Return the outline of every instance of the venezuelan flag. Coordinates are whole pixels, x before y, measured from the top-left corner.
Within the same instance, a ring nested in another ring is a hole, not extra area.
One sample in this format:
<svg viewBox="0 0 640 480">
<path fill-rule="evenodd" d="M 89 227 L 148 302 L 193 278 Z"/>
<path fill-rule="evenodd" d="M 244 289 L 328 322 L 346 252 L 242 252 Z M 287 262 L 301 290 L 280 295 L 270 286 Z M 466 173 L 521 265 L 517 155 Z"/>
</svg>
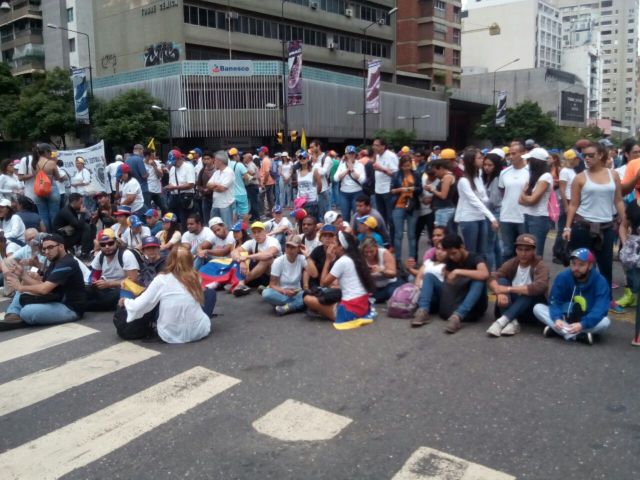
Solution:
<svg viewBox="0 0 640 480">
<path fill-rule="evenodd" d="M 239 282 L 239 264 L 230 258 L 214 258 L 200 268 L 199 273 L 201 277 L 203 287 L 205 287 L 211 283 L 216 282 L 222 284 L 230 283 L 234 288 Z"/>
<path fill-rule="evenodd" d="M 144 292 L 145 288 L 133 281 L 129 279 L 125 279 L 121 285 L 120 294 L 120 298 L 125 298 L 134 299 L 140 295 Z"/>
</svg>

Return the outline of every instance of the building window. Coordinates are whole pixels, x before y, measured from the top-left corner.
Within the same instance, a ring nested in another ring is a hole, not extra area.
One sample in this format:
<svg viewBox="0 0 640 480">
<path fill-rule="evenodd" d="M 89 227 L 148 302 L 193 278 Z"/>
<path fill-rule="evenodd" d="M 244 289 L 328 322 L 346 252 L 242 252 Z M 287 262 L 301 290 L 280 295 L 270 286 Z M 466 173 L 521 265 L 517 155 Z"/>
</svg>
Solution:
<svg viewBox="0 0 640 480">
<path fill-rule="evenodd" d="M 68 40 L 69 44 L 69 52 L 71 53 L 76 51 L 76 40 L 75 38 L 71 38 Z"/>
<path fill-rule="evenodd" d="M 433 33 L 434 40 L 446 41 L 446 37 L 447 31 L 448 30 L 447 26 L 439 23 L 434 23 L 434 35 Z"/>
<path fill-rule="evenodd" d="M 453 61 L 453 65 L 458 66 L 460 66 L 460 58 L 461 56 L 460 51 L 456 50 L 453 50 L 452 61 Z"/>
<path fill-rule="evenodd" d="M 440 0 L 436 0 L 434 3 L 434 15 L 441 18 L 445 18 L 446 14 L 446 4 L 444 1 Z"/>
<path fill-rule="evenodd" d="M 460 45 L 461 43 L 461 31 L 458 29 L 453 28 L 453 43 L 457 45 Z"/>
<path fill-rule="evenodd" d="M 74 20 L 74 10 L 72 6 L 71 8 L 67 8 L 66 13 L 67 11 L 67 23 L 72 23 Z"/>
</svg>

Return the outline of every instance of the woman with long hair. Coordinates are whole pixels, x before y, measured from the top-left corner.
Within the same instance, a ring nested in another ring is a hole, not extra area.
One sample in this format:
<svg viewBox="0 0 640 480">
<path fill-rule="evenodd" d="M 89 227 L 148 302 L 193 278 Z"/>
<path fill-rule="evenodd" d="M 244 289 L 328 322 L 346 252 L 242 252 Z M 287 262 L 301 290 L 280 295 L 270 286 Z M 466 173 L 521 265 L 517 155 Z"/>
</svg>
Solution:
<svg viewBox="0 0 640 480">
<path fill-rule="evenodd" d="M 472 147 L 466 149 L 463 154 L 464 175 L 458 180 L 458 193 L 459 197 L 454 219 L 458 225 L 465 247 L 469 251 L 483 255 L 486 251 L 488 231 L 485 219 L 489 220 L 492 230 L 497 231 L 499 226 L 495 216 L 488 207 L 489 200 L 480 173 L 484 162 L 484 158 L 480 150 Z"/>
<path fill-rule="evenodd" d="M 0 164 L 0 198 L 5 198 L 11 200 L 12 196 L 18 195 L 24 193 L 24 186 L 15 173 L 14 161 L 10 159 L 5 159 Z"/>
<path fill-rule="evenodd" d="M 502 192 L 499 187 L 499 177 L 504 165 L 503 159 L 497 153 L 488 153 L 484 159 L 482 174 L 482 179 L 488 198 L 488 202 L 487 206 L 496 219 L 500 218 L 500 212 L 502 200 Z M 502 249 L 500 236 L 488 225 L 487 228 L 487 258 L 489 270 L 494 271 L 499 265 L 502 260 Z"/>
<path fill-rule="evenodd" d="M 231 230 L 233 234 L 234 242 L 234 249 L 240 247 L 244 243 L 250 239 L 249 235 L 248 235 L 246 226 L 243 222 L 239 221 L 232 226 Z"/>
<path fill-rule="evenodd" d="M 280 193 L 279 204 L 283 207 L 289 207 L 292 201 L 292 185 L 291 181 L 293 172 L 293 164 L 287 152 L 283 152 L 281 157 L 282 161 L 280 168 Z"/>
<path fill-rule="evenodd" d="M 549 172 L 548 153 L 545 149 L 537 147 L 521 157 L 529 162 L 529 180 L 519 198 L 519 203 L 524 206 L 524 227 L 525 233 L 531 233 L 536 239 L 536 254 L 542 257 L 544 253 L 544 249 L 546 238 L 551 226 L 548 210 L 548 204 L 554 181 L 552 176 Z"/>
<path fill-rule="evenodd" d="M 157 313 L 152 320 L 148 315 L 143 321 L 156 321 L 158 336 L 167 343 L 185 343 L 195 341 L 205 337 L 210 333 L 211 323 L 210 318 L 213 313 L 216 295 L 215 290 L 207 289 L 204 293 L 201 283 L 201 279 L 198 273 L 193 267 L 193 257 L 188 248 L 180 246 L 173 249 L 168 257 L 166 266 L 163 272 L 156 276 L 143 293 L 135 299 L 121 299 L 127 313 L 127 324 L 142 318 L 147 314 L 151 312 L 158 306 Z"/>
<path fill-rule="evenodd" d="M 567 214 L 566 225 L 563 232 L 563 238 L 568 241 L 571 249 L 586 248 L 593 252 L 600 272 L 606 279 L 610 286 L 612 281 L 613 247 L 615 237 L 614 224 L 616 213 L 619 221 L 624 222 L 626 217 L 624 205 L 622 200 L 620 180 L 617 173 L 606 167 L 609 155 L 606 148 L 601 143 L 592 143 L 582 149 L 582 154 L 585 162 L 586 170 L 576 176 L 573 182 L 570 202 Z"/>
<path fill-rule="evenodd" d="M 386 302 L 392 295 L 395 289 L 404 283 L 397 278 L 397 265 L 394 256 L 386 249 L 378 246 L 377 242 L 372 238 L 366 238 L 360 246 L 362 252 L 373 279 L 376 285 L 376 289 L 373 294 L 376 303 Z"/>
<path fill-rule="evenodd" d="M 52 232 L 52 223 L 60 208 L 60 194 L 57 181 L 61 179 L 56 161 L 52 156 L 52 149 L 50 145 L 45 143 L 38 143 L 32 154 L 32 170 L 36 176 L 41 169 L 50 179 L 52 186 L 51 192 L 47 197 L 35 196 L 35 202 L 39 213 L 48 231 Z"/>
<path fill-rule="evenodd" d="M 155 235 L 161 242 L 160 250 L 165 254 L 181 241 L 181 237 L 180 226 L 177 221 L 177 217 L 173 212 L 169 212 L 162 217 L 162 230 Z"/>
<path fill-rule="evenodd" d="M 366 262 L 358 247 L 355 237 L 349 233 L 338 232 L 337 241 L 326 249 L 326 260 L 320 278 L 320 283 L 322 287 L 338 286 L 341 293 L 341 300 L 332 303 L 324 302 L 317 296 L 308 295 L 304 297 L 304 303 L 310 309 L 333 321 L 335 328 L 340 329 L 356 328 L 373 321 L 369 300 L 369 292 L 375 291 L 376 286 Z"/>
<path fill-rule="evenodd" d="M 416 242 L 416 225 L 418 217 L 422 193 L 422 182 L 419 174 L 414 171 L 413 166 L 413 158 L 409 155 L 405 154 L 400 158 L 398 171 L 394 173 L 391 182 L 391 204 L 393 208 L 391 215 L 393 222 L 393 240 L 396 260 L 399 262 L 402 258 L 402 249 L 404 225 L 406 221 L 406 228 L 408 240 L 408 249 L 410 258 L 414 255 L 417 249 Z"/>
<path fill-rule="evenodd" d="M 302 152 L 299 158 L 299 166 L 296 171 L 297 185 L 297 195 L 296 199 L 304 199 L 303 207 L 307 214 L 318 218 L 318 190 L 321 186 L 321 178 L 318 170 L 313 168 L 307 152 Z"/>
</svg>

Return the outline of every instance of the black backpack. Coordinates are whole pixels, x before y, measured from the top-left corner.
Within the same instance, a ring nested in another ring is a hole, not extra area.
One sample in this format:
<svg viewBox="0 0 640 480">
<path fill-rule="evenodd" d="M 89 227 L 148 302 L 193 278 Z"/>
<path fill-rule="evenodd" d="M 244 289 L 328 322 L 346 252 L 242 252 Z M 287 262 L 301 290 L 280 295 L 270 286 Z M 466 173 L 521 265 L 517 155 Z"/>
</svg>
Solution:
<svg viewBox="0 0 640 480">
<path fill-rule="evenodd" d="M 137 251 L 133 249 L 127 248 L 118 248 L 117 255 L 116 253 L 117 260 L 121 268 L 123 268 L 123 257 L 125 251 L 130 251 L 134 256 L 138 264 L 139 276 L 139 280 L 137 283 L 145 287 L 148 286 L 140 284 L 140 274 L 142 273 L 145 261 L 142 255 Z M 98 263 L 102 266 L 104 259 L 104 253 L 101 252 L 98 258 Z"/>
</svg>

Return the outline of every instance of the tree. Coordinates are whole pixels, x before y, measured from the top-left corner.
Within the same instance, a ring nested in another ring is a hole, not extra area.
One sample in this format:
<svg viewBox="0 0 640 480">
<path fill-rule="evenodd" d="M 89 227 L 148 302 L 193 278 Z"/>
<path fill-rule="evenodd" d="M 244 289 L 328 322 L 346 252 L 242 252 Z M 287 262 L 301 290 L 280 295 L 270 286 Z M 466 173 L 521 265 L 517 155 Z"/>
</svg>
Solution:
<svg viewBox="0 0 640 480">
<path fill-rule="evenodd" d="M 124 151 L 131 148 L 132 144 L 144 142 L 152 137 L 161 138 L 168 138 L 168 113 L 163 110 L 156 110 L 151 108 L 152 105 L 161 105 L 160 101 L 151 96 L 147 91 L 139 89 L 132 89 L 121 94 L 109 101 L 99 102 L 94 116 L 95 132 L 96 136 L 103 139 L 112 147 L 118 148 Z"/>
<path fill-rule="evenodd" d="M 44 74 L 35 74 L 30 84 L 25 86 L 21 91 L 17 102 L 6 117 L 5 123 L 7 132 L 13 137 L 25 141 L 48 141 L 55 144 L 57 139 L 62 147 L 66 147 L 64 136 L 75 131 L 75 118 L 72 83 L 68 71 L 57 68 Z"/>
<path fill-rule="evenodd" d="M 417 136 L 415 131 L 411 131 L 402 129 L 392 130 L 380 129 L 374 132 L 374 137 L 383 138 L 389 146 L 399 150 L 403 146 L 413 144 L 416 140 Z"/>
<path fill-rule="evenodd" d="M 495 106 L 488 107 L 481 119 L 480 123 L 476 128 L 474 133 L 478 138 L 491 140 L 494 145 L 503 145 L 514 139 L 535 139 L 538 144 L 548 144 L 558 137 L 558 128 L 553 119 L 542 111 L 537 102 L 526 101 L 513 108 L 507 108 L 505 127 L 499 127 L 495 126 L 495 116 L 496 110 Z"/>
<path fill-rule="evenodd" d="M 8 115 L 13 111 L 14 111 L 18 102 L 22 85 L 21 81 L 12 75 L 10 67 L 5 63 L 0 63 L 0 132 L 5 133 L 7 130 L 7 123 Z"/>
</svg>

